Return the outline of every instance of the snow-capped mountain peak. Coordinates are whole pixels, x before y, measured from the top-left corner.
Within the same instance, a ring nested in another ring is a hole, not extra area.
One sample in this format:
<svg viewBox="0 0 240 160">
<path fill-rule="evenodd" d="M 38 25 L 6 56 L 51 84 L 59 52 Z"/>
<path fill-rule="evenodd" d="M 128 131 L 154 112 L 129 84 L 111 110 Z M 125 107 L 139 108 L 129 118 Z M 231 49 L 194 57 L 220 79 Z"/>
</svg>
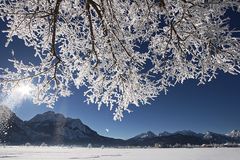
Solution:
<svg viewBox="0 0 240 160">
<path fill-rule="evenodd" d="M 212 134 L 214 133 L 207 131 L 204 135 L 203 139 L 204 138 L 205 139 L 209 139 L 213 138 Z"/>
<path fill-rule="evenodd" d="M 159 133 L 159 137 L 166 136 L 168 136 L 172 134 L 173 133 L 170 133 L 166 131 L 165 131 L 161 133 Z"/>
<path fill-rule="evenodd" d="M 56 113 L 52 111 L 48 111 L 42 114 L 38 114 L 29 121 L 31 122 L 35 122 L 50 121 L 57 121 L 55 120 L 59 121 L 67 119 L 64 117 L 64 115 L 57 113 Z"/>
<path fill-rule="evenodd" d="M 196 133 L 190 130 L 181 130 L 183 131 L 178 131 L 174 133 L 177 134 L 186 135 L 190 136 L 197 135 Z"/>
<path fill-rule="evenodd" d="M 226 134 L 226 136 L 228 136 L 234 138 L 239 138 L 240 136 L 240 131 L 238 130 L 232 130 L 232 131 Z"/>
<path fill-rule="evenodd" d="M 150 131 L 148 131 L 148 132 L 140 134 L 132 138 L 135 139 L 141 139 L 150 138 L 157 137 L 157 135 Z"/>
</svg>

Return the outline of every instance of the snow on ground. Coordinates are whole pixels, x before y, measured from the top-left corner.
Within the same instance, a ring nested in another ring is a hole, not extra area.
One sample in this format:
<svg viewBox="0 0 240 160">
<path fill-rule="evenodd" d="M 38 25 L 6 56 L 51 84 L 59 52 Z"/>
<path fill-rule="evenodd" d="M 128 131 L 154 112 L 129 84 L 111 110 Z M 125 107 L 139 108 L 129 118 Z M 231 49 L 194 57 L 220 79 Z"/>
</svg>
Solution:
<svg viewBox="0 0 240 160">
<path fill-rule="evenodd" d="M 240 160 L 240 148 L 202 148 L 186 149 L 182 148 L 176 149 L 121 149 L 107 148 L 103 149 L 99 148 L 86 148 L 72 147 L 74 148 L 66 147 L 41 147 L 11 146 L 5 147 L 0 147 L 0 160 L 83 160 L 81 159 L 90 160 Z"/>
</svg>

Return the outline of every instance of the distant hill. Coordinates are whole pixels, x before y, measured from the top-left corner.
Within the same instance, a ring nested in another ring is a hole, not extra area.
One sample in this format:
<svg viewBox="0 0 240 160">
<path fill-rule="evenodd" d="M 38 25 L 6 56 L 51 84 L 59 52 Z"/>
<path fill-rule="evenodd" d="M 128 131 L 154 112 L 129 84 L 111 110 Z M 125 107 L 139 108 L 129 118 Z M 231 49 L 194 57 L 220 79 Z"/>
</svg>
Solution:
<svg viewBox="0 0 240 160">
<path fill-rule="evenodd" d="M 50 111 L 42 114 L 37 115 L 28 121 L 23 121 L 19 118 L 11 110 L 6 107 L 0 106 L 0 142 L 9 144 L 10 145 L 20 145 L 24 144 L 28 142 L 32 144 L 38 145 L 44 142 L 49 145 L 86 145 L 91 142 L 94 145 L 117 146 L 153 146 L 157 143 L 162 145 L 160 146 L 172 146 L 177 144 L 181 145 L 188 144 L 196 145 L 209 144 L 240 143 L 240 131 L 234 130 L 226 134 L 225 135 L 211 132 L 204 133 L 196 133 L 190 130 L 176 131 L 178 132 L 172 133 L 167 132 L 159 133 L 158 135 L 150 131 L 138 135 L 127 140 L 116 139 L 102 136 L 92 129 L 86 125 L 82 123 L 80 119 L 66 118 L 64 115 Z"/>
</svg>

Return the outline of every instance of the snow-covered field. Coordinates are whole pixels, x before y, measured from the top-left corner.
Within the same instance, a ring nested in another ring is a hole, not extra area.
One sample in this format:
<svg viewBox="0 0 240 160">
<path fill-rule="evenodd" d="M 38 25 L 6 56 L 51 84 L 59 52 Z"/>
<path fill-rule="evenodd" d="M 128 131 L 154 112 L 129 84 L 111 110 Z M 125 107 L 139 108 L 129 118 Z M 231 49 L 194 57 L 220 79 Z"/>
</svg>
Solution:
<svg viewBox="0 0 240 160">
<path fill-rule="evenodd" d="M 16 146 L 8 146 L 6 147 L 0 147 L 0 159 L 7 160 L 7 159 L 12 160 L 28 160 L 26 159 L 33 160 L 79 160 L 85 159 L 94 160 L 240 160 L 240 148 L 213 148 L 179 149 L 119 149 L 107 148 L 103 149 L 99 148 L 90 148 L 92 149 L 73 147 L 74 148 L 62 147 L 30 147 L 20 146 L 22 147 Z"/>
</svg>

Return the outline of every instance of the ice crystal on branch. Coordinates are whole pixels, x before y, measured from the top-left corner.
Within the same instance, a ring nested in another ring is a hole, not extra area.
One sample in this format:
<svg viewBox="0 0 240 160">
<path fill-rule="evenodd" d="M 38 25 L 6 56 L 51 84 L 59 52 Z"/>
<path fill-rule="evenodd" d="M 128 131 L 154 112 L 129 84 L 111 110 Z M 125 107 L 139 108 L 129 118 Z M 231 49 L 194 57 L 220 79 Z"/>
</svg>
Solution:
<svg viewBox="0 0 240 160">
<path fill-rule="evenodd" d="M 87 86 L 88 90 L 84 93 L 88 103 L 98 103 L 99 109 L 103 105 L 109 106 L 111 110 L 115 110 L 113 119 L 122 120 L 124 110 L 130 112 L 128 105 L 133 104 L 137 106 L 148 103 L 163 91 L 167 91 L 169 87 L 189 79 L 198 79 L 203 84 L 216 76 L 218 70 L 237 75 L 240 71 L 240 42 L 238 37 L 231 36 L 234 31 L 229 30 L 228 19 L 225 15 L 226 10 L 230 8 L 239 13 L 240 1 L 236 0 L 131 0 L 30 0 L 26 1 L 16 0 L 0 0 L 0 18 L 8 24 L 6 47 L 15 35 L 24 41 L 26 46 L 34 47 L 36 58 L 40 60 L 39 64 L 33 63 L 25 64 L 16 59 L 11 60 L 17 72 L 6 69 L 2 69 L 0 85 L 3 92 L 7 93 L 15 86 L 22 81 L 35 84 L 33 102 L 37 104 L 44 103 L 52 107 L 59 97 L 70 96 L 72 86 L 78 87 Z M 146 42 L 147 46 L 144 53 L 141 44 Z"/>
</svg>

